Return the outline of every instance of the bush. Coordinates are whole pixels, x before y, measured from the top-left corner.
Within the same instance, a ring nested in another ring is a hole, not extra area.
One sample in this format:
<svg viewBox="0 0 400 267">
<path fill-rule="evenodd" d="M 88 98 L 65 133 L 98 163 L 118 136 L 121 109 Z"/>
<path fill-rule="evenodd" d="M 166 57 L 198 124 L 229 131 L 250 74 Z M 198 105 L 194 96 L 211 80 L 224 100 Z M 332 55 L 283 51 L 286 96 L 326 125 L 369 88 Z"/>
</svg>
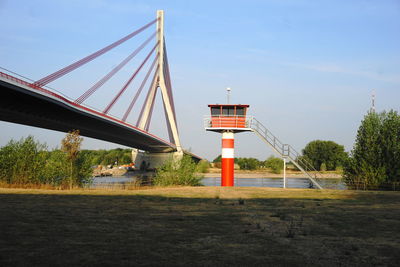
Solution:
<svg viewBox="0 0 400 267">
<path fill-rule="evenodd" d="M 284 165 L 284 163 L 282 159 L 272 156 L 270 156 L 264 163 L 265 167 L 270 168 L 273 173 L 280 174 L 283 169 Z"/>
<path fill-rule="evenodd" d="M 206 173 L 208 172 L 210 167 L 210 163 L 206 160 L 201 160 L 197 165 L 197 172 L 202 173 Z"/>
<path fill-rule="evenodd" d="M 56 186 L 58 186 L 64 184 L 68 181 L 69 173 L 69 169 L 67 164 L 64 164 L 68 161 L 67 160 L 66 154 L 59 150 L 55 150 L 51 152 L 49 152 L 49 156 L 43 168 L 44 169 L 43 173 L 47 180 L 49 184 Z"/>
<path fill-rule="evenodd" d="M 327 167 L 325 163 L 323 162 L 320 166 L 320 171 L 326 171 L 327 169 Z"/>
<path fill-rule="evenodd" d="M 10 140 L 6 146 L 0 148 L 0 181 L 10 184 L 29 185 L 40 185 L 63 186 L 71 185 L 71 181 L 73 186 L 81 186 L 91 181 L 92 171 L 90 167 L 90 158 L 78 155 L 74 163 L 74 172 L 72 177 L 70 171 L 70 165 L 66 164 L 68 161 L 67 155 L 60 150 L 48 151 L 46 145 L 35 141 L 33 137 L 30 136 L 19 141 Z"/>
<path fill-rule="evenodd" d="M 201 185 L 201 181 L 202 177 L 197 175 L 196 174 L 197 165 L 193 161 L 190 156 L 184 155 L 181 160 L 177 161 L 173 160 L 172 158 L 169 160 L 162 166 L 156 170 L 156 175 L 154 179 L 154 185 L 165 186 L 179 185 L 188 186 L 197 186 Z"/>
<path fill-rule="evenodd" d="M 335 170 L 335 172 L 339 173 L 340 174 L 344 173 L 343 172 L 343 167 L 341 166 L 337 166 Z"/>
<path fill-rule="evenodd" d="M 8 144 L 0 149 L 0 180 L 7 183 L 24 184 L 30 183 L 35 184 L 46 183 L 46 182 L 43 176 L 43 167 L 45 164 L 49 153 L 46 150 L 46 145 L 36 142 L 32 136 L 27 137 L 27 138 L 16 141 L 12 140 L 7 143 Z"/>
<path fill-rule="evenodd" d="M 73 184 L 80 187 L 84 186 L 91 183 L 92 182 L 93 170 L 91 167 L 91 159 L 88 155 L 80 154 L 79 155 L 75 162 L 75 172 Z"/>
<path fill-rule="evenodd" d="M 221 169 L 222 167 L 222 163 L 220 162 L 217 162 L 213 163 L 214 168 L 217 168 Z"/>
</svg>

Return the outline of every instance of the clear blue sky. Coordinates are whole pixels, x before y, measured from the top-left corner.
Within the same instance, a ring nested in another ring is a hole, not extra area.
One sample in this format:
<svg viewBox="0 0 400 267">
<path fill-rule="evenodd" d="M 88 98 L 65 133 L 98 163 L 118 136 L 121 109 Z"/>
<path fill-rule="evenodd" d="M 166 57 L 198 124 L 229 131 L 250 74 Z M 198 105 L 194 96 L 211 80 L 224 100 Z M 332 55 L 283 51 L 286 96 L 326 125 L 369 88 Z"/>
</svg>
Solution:
<svg viewBox="0 0 400 267">
<path fill-rule="evenodd" d="M 165 29 L 179 128 L 183 145 L 199 155 L 212 159 L 220 153 L 220 135 L 203 131 L 202 117 L 208 113 L 207 104 L 225 102 L 225 87 L 232 87 L 232 102 L 250 105 L 250 113 L 254 115 L 282 140 L 300 150 L 310 141 L 317 139 L 334 141 L 345 146 L 348 152 L 352 147 L 358 126 L 371 104 L 371 92 L 375 88 L 377 110 L 400 109 L 400 0 L 308 1 L 297 0 L 197 1 L 67 0 L 30 1 L 0 0 L 0 66 L 33 79 L 38 79 L 99 49 L 136 29 L 154 18 L 157 9 L 165 9 Z M 136 40 L 130 41 L 90 64 L 50 85 L 70 97 L 76 97 L 125 57 L 150 31 Z M 6 144 L 11 138 L 18 139 L 31 134 L 51 147 L 58 146 L 64 134 L 0 121 L 0 145 Z M 254 134 L 236 134 L 236 156 L 264 158 L 273 153 Z M 112 91 L 120 87 L 129 71 L 129 67 L 87 104 L 102 108 L 112 95 Z M 160 104 L 152 121 L 151 131 L 162 136 L 166 136 Z M 117 147 L 117 145 L 86 138 L 83 147 L 92 149 Z M 124 99 L 112 113 L 119 117 L 123 115 Z"/>
</svg>

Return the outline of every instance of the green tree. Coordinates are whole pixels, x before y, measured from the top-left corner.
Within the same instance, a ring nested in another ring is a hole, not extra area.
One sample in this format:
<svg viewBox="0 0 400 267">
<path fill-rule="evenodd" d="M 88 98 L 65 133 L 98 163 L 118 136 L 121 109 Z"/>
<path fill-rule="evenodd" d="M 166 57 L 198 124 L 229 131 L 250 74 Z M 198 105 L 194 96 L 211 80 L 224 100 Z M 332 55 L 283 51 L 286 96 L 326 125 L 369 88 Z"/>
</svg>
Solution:
<svg viewBox="0 0 400 267">
<path fill-rule="evenodd" d="M 326 166 L 326 170 L 335 170 L 339 166 L 343 166 L 343 165 L 347 158 L 347 154 L 344 150 L 344 146 L 338 144 L 332 141 L 315 140 L 307 144 L 303 151 L 304 158 L 310 162 L 316 170 L 320 170 L 321 166 L 324 162 Z"/>
<path fill-rule="evenodd" d="M 221 162 L 222 156 L 223 155 L 218 155 L 213 161 L 213 163 L 216 163 Z"/>
<path fill-rule="evenodd" d="M 240 169 L 247 170 L 254 170 L 259 168 L 260 166 L 260 162 L 258 159 L 254 158 L 235 158 L 235 163 L 237 163 L 239 165 Z"/>
<path fill-rule="evenodd" d="M 69 184 L 70 190 L 73 186 L 75 181 L 77 181 L 77 175 L 79 175 L 75 172 L 78 170 L 75 165 L 78 155 L 80 151 L 80 147 L 83 140 L 83 139 L 79 134 L 79 130 L 74 130 L 67 133 L 66 138 L 62 139 L 61 146 L 61 150 L 66 154 L 69 165 L 70 171 L 69 180 Z"/>
<path fill-rule="evenodd" d="M 358 130 L 355 143 L 350 155 L 350 159 L 346 162 L 344 169 L 344 180 L 349 187 L 356 189 L 370 189 L 383 188 L 390 185 L 394 188 L 398 187 L 400 180 L 400 116 L 396 111 L 392 111 L 379 113 L 371 112 L 367 113 Z"/>
<path fill-rule="evenodd" d="M 264 162 L 264 166 L 268 168 L 270 168 L 273 173 L 279 174 L 282 172 L 284 165 L 283 159 L 279 158 L 272 156 L 271 156 Z"/>
<path fill-rule="evenodd" d="M 122 152 L 120 157 L 119 158 L 119 163 L 122 164 L 130 164 L 132 161 L 132 157 L 130 149 L 129 152 L 123 151 L 125 152 Z"/>
<path fill-rule="evenodd" d="M 379 135 L 378 142 L 381 146 L 382 165 L 385 165 L 386 175 L 386 183 L 399 184 L 400 182 L 400 115 L 396 111 L 390 110 L 392 111 L 382 113 L 382 124 Z"/>
</svg>

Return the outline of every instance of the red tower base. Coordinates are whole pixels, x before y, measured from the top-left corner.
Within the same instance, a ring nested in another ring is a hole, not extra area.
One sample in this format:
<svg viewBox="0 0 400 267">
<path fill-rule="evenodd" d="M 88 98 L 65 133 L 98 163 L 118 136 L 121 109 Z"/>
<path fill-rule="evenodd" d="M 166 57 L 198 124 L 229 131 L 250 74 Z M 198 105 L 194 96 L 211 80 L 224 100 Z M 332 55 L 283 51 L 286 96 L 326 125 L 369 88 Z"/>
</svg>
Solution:
<svg viewBox="0 0 400 267">
<path fill-rule="evenodd" d="M 223 132 L 222 135 L 222 145 L 221 174 L 221 186 L 234 186 L 234 133 L 232 132 Z"/>
</svg>

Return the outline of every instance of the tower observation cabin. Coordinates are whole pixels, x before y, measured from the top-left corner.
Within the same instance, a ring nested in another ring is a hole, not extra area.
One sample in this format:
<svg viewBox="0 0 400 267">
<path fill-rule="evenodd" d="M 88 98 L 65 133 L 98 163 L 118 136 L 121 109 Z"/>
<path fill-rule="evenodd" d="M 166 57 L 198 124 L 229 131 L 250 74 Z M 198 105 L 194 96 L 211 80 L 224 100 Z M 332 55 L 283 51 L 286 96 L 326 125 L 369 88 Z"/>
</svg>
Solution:
<svg viewBox="0 0 400 267">
<path fill-rule="evenodd" d="M 250 105 L 232 104 L 212 104 L 207 106 L 210 108 L 211 115 L 205 117 L 205 130 L 217 132 L 222 134 L 221 172 L 221 186 L 234 186 L 234 134 L 247 131 L 252 131 L 251 126 L 251 120 L 247 116 L 247 110 Z"/>
<path fill-rule="evenodd" d="M 249 107 L 249 105 L 235 104 L 211 104 L 207 106 L 211 109 L 210 110 L 211 115 L 205 117 L 205 128 L 207 131 L 222 132 L 228 131 L 233 132 L 238 132 L 251 131 L 250 126 L 250 121 L 247 115 L 247 110 Z"/>
</svg>

